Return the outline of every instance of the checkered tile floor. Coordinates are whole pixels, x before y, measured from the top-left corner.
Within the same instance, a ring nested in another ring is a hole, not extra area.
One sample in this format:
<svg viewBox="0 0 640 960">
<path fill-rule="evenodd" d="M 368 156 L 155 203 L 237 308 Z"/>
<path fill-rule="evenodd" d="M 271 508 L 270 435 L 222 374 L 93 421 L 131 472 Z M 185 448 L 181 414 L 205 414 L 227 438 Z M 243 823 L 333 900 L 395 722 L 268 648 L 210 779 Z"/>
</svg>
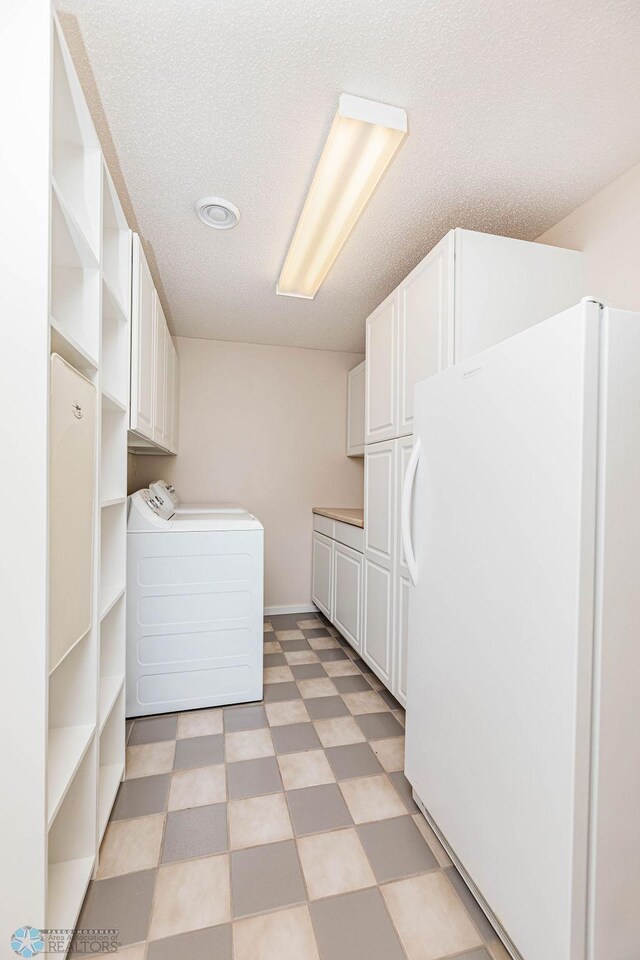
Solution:
<svg viewBox="0 0 640 960">
<path fill-rule="evenodd" d="M 264 624 L 265 690 L 264 703 L 145 718 L 128 724 L 127 778 L 120 788 L 102 847 L 98 876 L 91 884 L 77 925 L 82 928 L 119 928 L 122 960 L 441 960 L 506 960 L 507 954 L 415 806 L 403 772 L 404 712 L 337 631 L 318 615 L 272 617 Z"/>
</svg>

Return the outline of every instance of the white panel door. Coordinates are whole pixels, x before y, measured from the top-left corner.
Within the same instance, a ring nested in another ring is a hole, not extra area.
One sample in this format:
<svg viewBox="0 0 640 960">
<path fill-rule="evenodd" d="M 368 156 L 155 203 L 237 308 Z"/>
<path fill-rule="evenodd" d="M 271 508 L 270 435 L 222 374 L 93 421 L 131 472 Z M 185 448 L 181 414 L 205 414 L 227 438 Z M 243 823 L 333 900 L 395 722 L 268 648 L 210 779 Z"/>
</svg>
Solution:
<svg viewBox="0 0 640 960">
<path fill-rule="evenodd" d="M 398 365 L 398 436 L 411 434 L 413 427 L 414 388 L 416 383 L 446 367 L 453 360 L 453 288 L 454 266 L 454 232 L 450 231 L 443 239 L 406 279 L 400 287 Z"/>
<path fill-rule="evenodd" d="M 591 686 L 596 514 L 598 311 L 578 306 L 420 384 L 416 392 L 416 431 L 424 450 L 416 478 L 417 511 L 413 538 L 417 564 L 417 584 L 410 595 L 406 775 L 451 847 L 526 960 L 582 960 L 585 956 Z"/>
<path fill-rule="evenodd" d="M 365 431 L 365 440 L 367 444 L 391 438 L 397 435 L 397 390 L 396 381 L 397 375 L 396 364 L 398 295 L 396 291 L 366 320 Z"/>
<path fill-rule="evenodd" d="M 347 456 L 358 456 L 364 454 L 365 432 L 365 388 L 366 366 L 364 361 L 348 372 L 347 421 Z"/>
<path fill-rule="evenodd" d="M 333 620 L 332 607 L 332 592 L 333 554 L 334 542 L 324 535 L 314 532 L 313 537 L 313 569 L 312 600 L 329 620 Z"/>
<path fill-rule="evenodd" d="M 165 318 L 159 298 L 155 292 L 156 308 L 156 347 L 155 370 L 155 411 L 153 439 L 161 446 L 166 448 L 168 444 L 167 428 L 168 424 L 167 397 L 167 360 L 168 346 L 167 341 L 169 336 Z"/>
<path fill-rule="evenodd" d="M 393 610 L 394 604 L 395 534 L 397 501 L 396 476 L 396 441 L 391 440 L 366 446 L 365 454 L 365 529 L 363 632 L 362 656 L 384 683 L 390 686 L 394 659 L 394 629 Z"/>
<path fill-rule="evenodd" d="M 151 441 L 154 437 L 154 417 L 155 363 L 155 291 L 152 278 L 141 245 L 139 236 L 134 234 L 133 239 L 132 336 L 131 369 L 131 394 L 130 427 Z"/>
<path fill-rule="evenodd" d="M 363 569 L 363 554 L 335 541 L 333 556 L 333 622 L 355 649 L 360 649 L 362 612 Z"/>
<path fill-rule="evenodd" d="M 405 474 L 413 445 L 413 437 L 396 440 L 396 482 L 395 565 L 395 664 L 393 674 L 392 694 L 405 706 L 406 702 L 408 628 L 408 605 L 411 586 L 409 572 L 402 543 L 400 513 L 402 488 Z"/>
</svg>

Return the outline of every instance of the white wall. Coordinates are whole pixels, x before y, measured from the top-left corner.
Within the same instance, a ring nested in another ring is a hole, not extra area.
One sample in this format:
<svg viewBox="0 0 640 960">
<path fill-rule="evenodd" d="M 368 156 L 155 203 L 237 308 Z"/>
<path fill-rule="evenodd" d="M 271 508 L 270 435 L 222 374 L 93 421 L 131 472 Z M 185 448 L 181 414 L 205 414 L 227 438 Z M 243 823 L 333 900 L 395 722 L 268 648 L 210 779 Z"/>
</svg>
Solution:
<svg viewBox="0 0 640 960">
<path fill-rule="evenodd" d="M 258 516 L 265 528 L 265 603 L 267 607 L 310 603 L 312 506 L 363 506 L 363 460 L 346 458 L 346 372 L 363 359 L 356 354 L 183 338 L 175 339 L 180 362 L 180 398 L 179 453 L 177 457 L 135 456 L 130 486 L 135 489 L 161 477 L 173 481 L 184 500 L 237 500 Z"/>
<path fill-rule="evenodd" d="M 585 251 L 586 288 L 588 293 L 617 308 L 640 310 L 640 266 L 638 255 L 640 236 L 640 164 L 637 164 L 538 238 L 541 242 Z"/>
</svg>

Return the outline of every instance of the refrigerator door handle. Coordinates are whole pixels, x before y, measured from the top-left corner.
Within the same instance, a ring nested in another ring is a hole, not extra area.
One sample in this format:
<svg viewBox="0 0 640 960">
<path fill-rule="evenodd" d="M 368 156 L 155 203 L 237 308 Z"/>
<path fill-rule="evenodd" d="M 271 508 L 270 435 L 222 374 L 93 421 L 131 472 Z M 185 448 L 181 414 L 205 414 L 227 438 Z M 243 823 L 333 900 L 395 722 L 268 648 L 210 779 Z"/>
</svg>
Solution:
<svg viewBox="0 0 640 960">
<path fill-rule="evenodd" d="M 417 565 L 411 537 L 411 505 L 413 485 L 421 452 L 421 441 L 418 436 L 413 446 L 407 466 L 403 483 L 401 503 L 401 525 L 402 545 L 411 581 L 414 587 L 417 583 Z"/>
</svg>

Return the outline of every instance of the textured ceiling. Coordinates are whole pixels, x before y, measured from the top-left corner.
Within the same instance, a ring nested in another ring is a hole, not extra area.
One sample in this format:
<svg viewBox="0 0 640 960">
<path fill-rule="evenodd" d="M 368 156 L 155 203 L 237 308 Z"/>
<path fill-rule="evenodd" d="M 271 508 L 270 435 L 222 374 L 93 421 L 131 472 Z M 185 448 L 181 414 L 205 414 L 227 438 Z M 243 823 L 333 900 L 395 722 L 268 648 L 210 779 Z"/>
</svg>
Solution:
<svg viewBox="0 0 640 960">
<path fill-rule="evenodd" d="M 253 0 L 62 0 L 57 6 L 125 205 L 146 243 L 175 335 L 343 350 L 363 350 L 365 318 L 450 227 L 459 226 L 533 239 L 640 159 L 640 3 L 631 0 Z M 342 91 L 405 107 L 411 132 L 314 301 L 276 297 L 275 283 Z M 242 221 L 233 231 L 215 231 L 198 222 L 192 203 L 204 195 L 224 196 L 240 206 Z"/>
</svg>

